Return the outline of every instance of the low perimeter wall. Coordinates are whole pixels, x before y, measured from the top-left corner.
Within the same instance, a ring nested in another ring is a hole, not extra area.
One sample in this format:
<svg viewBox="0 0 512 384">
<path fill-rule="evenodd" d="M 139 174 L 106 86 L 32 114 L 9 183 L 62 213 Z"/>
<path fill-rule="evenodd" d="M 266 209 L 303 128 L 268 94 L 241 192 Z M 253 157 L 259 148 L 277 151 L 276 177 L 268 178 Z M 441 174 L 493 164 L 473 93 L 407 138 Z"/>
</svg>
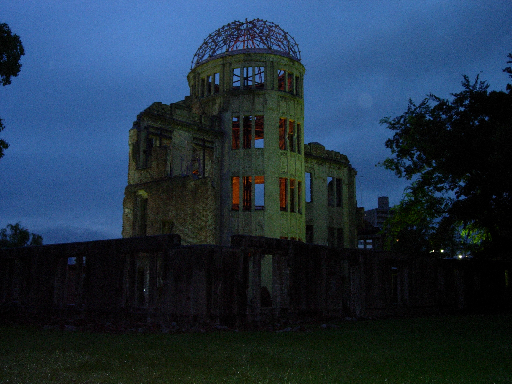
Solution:
<svg viewBox="0 0 512 384">
<path fill-rule="evenodd" d="M 350 249 L 336 249 L 293 241 L 249 236 L 233 236 L 230 247 L 208 245 L 182 246 L 178 235 L 157 236 L 29 247 L 0 250 L 0 316 L 6 321 L 50 321 L 122 324 L 158 323 L 163 326 L 178 325 L 222 325 L 230 327 L 259 326 L 278 323 L 333 319 L 402 316 L 460 311 L 507 310 L 511 308 L 511 291 L 509 280 L 512 267 L 510 262 L 467 260 L 443 260 L 384 252 Z"/>
</svg>

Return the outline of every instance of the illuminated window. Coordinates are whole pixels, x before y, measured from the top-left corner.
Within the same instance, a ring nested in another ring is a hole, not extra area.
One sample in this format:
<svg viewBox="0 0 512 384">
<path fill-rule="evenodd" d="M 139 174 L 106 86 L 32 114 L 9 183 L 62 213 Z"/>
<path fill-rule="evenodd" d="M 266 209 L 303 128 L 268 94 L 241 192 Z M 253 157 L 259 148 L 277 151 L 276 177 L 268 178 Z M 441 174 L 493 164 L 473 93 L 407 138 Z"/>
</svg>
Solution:
<svg viewBox="0 0 512 384">
<path fill-rule="evenodd" d="M 286 141 L 285 137 L 286 133 L 286 120 L 282 118 L 280 118 L 279 121 L 279 147 L 281 150 L 285 150 L 286 148 Z"/>
<path fill-rule="evenodd" d="M 251 181 L 252 177 L 250 176 L 245 176 L 241 179 L 243 179 L 243 210 L 246 211 L 250 211 L 252 207 L 252 183 Z"/>
<path fill-rule="evenodd" d="M 255 210 L 260 210 L 264 209 L 264 176 L 255 176 L 254 180 L 255 188 Z"/>
<path fill-rule="evenodd" d="M 293 93 L 294 89 L 294 75 L 292 73 L 288 73 L 287 78 L 287 91 L 291 93 Z"/>
<path fill-rule="evenodd" d="M 255 139 L 254 146 L 256 148 L 264 148 L 264 116 L 260 115 L 261 116 L 255 116 L 255 128 L 254 141 Z"/>
<path fill-rule="evenodd" d="M 301 128 L 301 124 L 297 123 L 296 126 L 296 137 L 297 149 L 297 153 L 301 154 L 302 152 L 302 147 Z"/>
<path fill-rule="evenodd" d="M 254 70 L 254 84 L 256 89 L 264 89 L 265 74 L 264 73 L 264 67 L 255 67 Z"/>
<path fill-rule="evenodd" d="M 232 85 L 232 89 L 236 90 L 240 89 L 241 83 L 241 68 L 233 68 Z"/>
<path fill-rule="evenodd" d="M 220 92 L 220 75 L 219 73 L 215 73 L 213 77 L 214 79 L 214 93 L 216 94 Z"/>
<path fill-rule="evenodd" d="M 288 126 L 288 147 L 290 151 L 294 151 L 295 146 L 294 145 L 294 121 L 290 120 L 289 119 Z"/>
<path fill-rule="evenodd" d="M 279 178 L 280 196 L 280 210 L 283 211 L 287 211 L 287 181 L 289 181 L 285 178 Z"/>
<path fill-rule="evenodd" d="M 240 119 L 237 115 L 232 118 L 232 149 L 239 149 L 240 147 Z"/>
<path fill-rule="evenodd" d="M 240 206 L 240 189 L 239 177 L 232 177 L 232 210 L 234 210 L 238 211 Z"/>
<path fill-rule="evenodd" d="M 251 148 L 252 118 L 252 116 L 244 116 L 243 119 L 243 149 L 247 149 Z"/>
<path fill-rule="evenodd" d="M 306 202 L 312 202 L 313 200 L 313 192 L 312 194 L 313 188 L 313 184 L 312 175 L 310 172 L 306 172 L 305 174 L 306 190 L 306 194 L 305 198 Z"/>
<path fill-rule="evenodd" d="M 278 69 L 278 90 L 283 91 L 285 91 L 285 71 L 281 69 Z"/>
<path fill-rule="evenodd" d="M 289 180 L 290 192 L 290 212 L 295 212 L 295 179 L 291 179 Z"/>
<path fill-rule="evenodd" d="M 253 82 L 253 68 L 251 67 L 245 67 L 243 68 L 244 76 L 244 89 L 248 89 L 252 88 Z"/>
</svg>

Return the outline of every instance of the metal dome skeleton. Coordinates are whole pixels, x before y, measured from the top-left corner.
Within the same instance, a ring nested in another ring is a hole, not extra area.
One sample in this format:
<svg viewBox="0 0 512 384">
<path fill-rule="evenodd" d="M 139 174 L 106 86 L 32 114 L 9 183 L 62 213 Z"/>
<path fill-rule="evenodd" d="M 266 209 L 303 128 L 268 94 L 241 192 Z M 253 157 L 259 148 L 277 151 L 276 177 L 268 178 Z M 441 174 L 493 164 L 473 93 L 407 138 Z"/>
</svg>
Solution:
<svg viewBox="0 0 512 384">
<path fill-rule="evenodd" d="M 238 53 L 259 52 L 273 53 L 292 58 L 298 61 L 301 61 L 299 47 L 292 36 L 291 36 L 281 28 L 277 24 L 259 19 L 243 22 L 235 21 L 220 28 L 208 36 L 196 52 L 192 60 L 191 69 L 207 61 L 220 56 Z"/>
</svg>

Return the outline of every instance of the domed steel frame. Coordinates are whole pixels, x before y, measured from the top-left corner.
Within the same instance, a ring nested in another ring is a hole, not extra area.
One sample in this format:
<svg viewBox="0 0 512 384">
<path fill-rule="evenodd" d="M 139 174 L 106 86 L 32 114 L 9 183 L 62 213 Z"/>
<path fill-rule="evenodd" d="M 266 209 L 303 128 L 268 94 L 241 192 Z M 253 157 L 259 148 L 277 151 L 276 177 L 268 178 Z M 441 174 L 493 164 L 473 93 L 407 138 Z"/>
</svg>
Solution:
<svg viewBox="0 0 512 384">
<path fill-rule="evenodd" d="M 208 36 L 196 52 L 192 60 L 191 69 L 205 62 L 223 55 L 253 52 L 273 53 L 293 58 L 298 61 L 301 60 L 299 47 L 292 36 L 291 36 L 281 28 L 277 24 L 259 19 L 243 22 L 235 21 L 220 28 Z"/>
</svg>

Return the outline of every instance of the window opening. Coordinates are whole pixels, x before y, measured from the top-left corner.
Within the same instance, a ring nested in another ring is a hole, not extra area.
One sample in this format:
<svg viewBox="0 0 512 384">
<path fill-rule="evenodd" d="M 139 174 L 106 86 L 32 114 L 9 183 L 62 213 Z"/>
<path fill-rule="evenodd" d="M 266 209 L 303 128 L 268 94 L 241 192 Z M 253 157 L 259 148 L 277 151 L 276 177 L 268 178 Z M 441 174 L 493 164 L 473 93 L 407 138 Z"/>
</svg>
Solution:
<svg viewBox="0 0 512 384">
<path fill-rule="evenodd" d="M 288 147 L 291 152 L 295 151 L 294 140 L 294 121 L 290 120 L 289 119 L 288 128 Z"/>
<path fill-rule="evenodd" d="M 252 207 L 252 183 L 251 181 L 252 177 L 250 176 L 244 176 L 243 179 L 243 210 L 246 211 L 250 211 Z"/>
<path fill-rule="evenodd" d="M 203 97 L 205 92 L 205 78 L 201 78 L 200 85 L 200 96 Z"/>
<path fill-rule="evenodd" d="M 148 202 L 148 198 L 139 193 L 138 193 L 136 197 L 136 210 L 137 214 L 136 227 L 136 236 L 147 236 L 147 216 Z"/>
<path fill-rule="evenodd" d="M 296 137 L 297 149 L 297 153 L 301 154 L 302 152 L 302 147 L 301 128 L 301 124 L 297 123 L 296 126 Z"/>
<path fill-rule="evenodd" d="M 263 255 L 261 258 L 261 278 L 260 299 L 261 307 L 272 307 L 272 295 L 273 291 L 272 286 L 273 280 L 272 271 L 273 273 L 272 263 L 272 255 Z"/>
<path fill-rule="evenodd" d="M 243 149 L 247 149 L 251 148 L 251 140 L 252 134 L 251 136 L 252 130 L 252 116 L 244 116 L 243 119 Z"/>
<path fill-rule="evenodd" d="M 220 92 L 220 75 L 219 73 L 215 73 L 213 76 L 214 80 L 214 93 L 216 94 Z"/>
<path fill-rule="evenodd" d="M 302 183 L 301 181 L 297 181 L 297 209 L 299 213 L 302 213 L 302 203 L 301 205 L 302 199 Z"/>
<path fill-rule="evenodd" d="M 293 93 L 294 79 L 294 75 L 292 73 L 288 73 L 287 80 L 287 88 L 288 92 Z"/>
<path fill-rule="evenodd" d="M 264 208 L 264 176 L 255 176 L 254 180 L 255 186 L 255 210 L 263 210 Z"/>
<path fill-rule="evenodd" d="M 280 188 L 280 210 L 283 211 L 287 211 L 287 179 L 285 178 L 279 178 Z"/>
<path fill-rule="evenodd" d="M 329 247 L 335 247 L 335 228 L 333 227 L 328 227 L 328 237 L 327 242 Z"/>
<path fill-rule="evenodd" d="M 232 210 L 236 210 L 237 211 L 239 210 L 240 202 L 240 187 L 239 178 L 237 175 L 236 177 L 232 177 Z"/>
<path fill-rule="evenodd" d="M 240 120 L 239 116 L 234 116 L 232 119 L 232 149 L 239 149 L 240 147 Z"/>
<path fill-rule="evenodd" d="M 338 178 L 335 179 L 336 183 L 336 207 L 341 207 L 342 205 L 342 180 Z"/>
<path fill-rule="evenodd" d="M 313 243 L 314 241 L 314 229 L 313 225 L 306 225 L 306 243 Z"/>
<path fill-rule="evenodd" d="M 286 126 L 286 120 L 282 118 L 280 118 L 279 121 L 279 147 L 281 150 L 285 150 L 286 148 L 285 138 Z"/>
<path fill-rule="evenodd" d="M 295 78 L 295 94 L 298 96 L 300 96 L 300 78 L 301 77 L 297 76 Z"/>
<path fill-rule="evenodd" d="M 343 228 L 337 228 L 336 231 L 336 246 L 339 248 L 343 248 L 344 246 Z"/>
<path fill-rule="evenodd" d="M 241 81 L 241 68 L 233 68 L 232 84 L 232 88 L 233 90 L 237 90 L 240 89 Z"/>
<path fill-rule="evenodd" d="M 328 197 L 328 206 L 330 207 L 334 207 L 334 201 L 335 203 L 334 196 L 335 191 L 334 188 L 335 188 L 334 183 L 335 185 L 334 178 L 332 177 L 327 177 L 327 181 Z"/>
<path fill-rule="evenodd" d="M 291 179 L 289 180 L 290 190 L 290 212 L 295 212 L 295 179 Z"/>
<path fill-rule="evenodd" d="M 305 175 L 306 190 L 305 191 L 306 195 L 305 198 L 306 202 L 312 202 L 313 200 L 312 186 L 313 187 L 312 173 L 308 172 L 306 172 Z"/>
<path fill-rule="evenodd" d="M 207 90 L 206 94 L 209 95 L 213 94 L 212 93 L 212 75 L 208 75 L 210 76 L 207 76 Z"/>
<path fill-rule="evenodd" d="M 255 67 L 254 70 L 254 84 L 256 89 L 264 89 L 265 74 L 264 73 L 264 67 Z"/>
<path fill-rule="evenodd" d="M 281 69 L 278 69 L 278 90 L 283 91 L 285 91 L 285 71 Z"/>
<path fill-rule="evenodd" d="M 251 67 L 245 67 L 243 68 L 244 72 L 244 89 L 248 89 L 252 88 L 253 82 L 253 68 Z"/>
<path fill-rule="evenodd" d="M 256 148 L 264 148 L 264 117 L 265 116 L 261 115 L 259 116 L 255 116 L 255 128 L 254 141 L 255 139 L 254 146 Z"/>
</svg>

